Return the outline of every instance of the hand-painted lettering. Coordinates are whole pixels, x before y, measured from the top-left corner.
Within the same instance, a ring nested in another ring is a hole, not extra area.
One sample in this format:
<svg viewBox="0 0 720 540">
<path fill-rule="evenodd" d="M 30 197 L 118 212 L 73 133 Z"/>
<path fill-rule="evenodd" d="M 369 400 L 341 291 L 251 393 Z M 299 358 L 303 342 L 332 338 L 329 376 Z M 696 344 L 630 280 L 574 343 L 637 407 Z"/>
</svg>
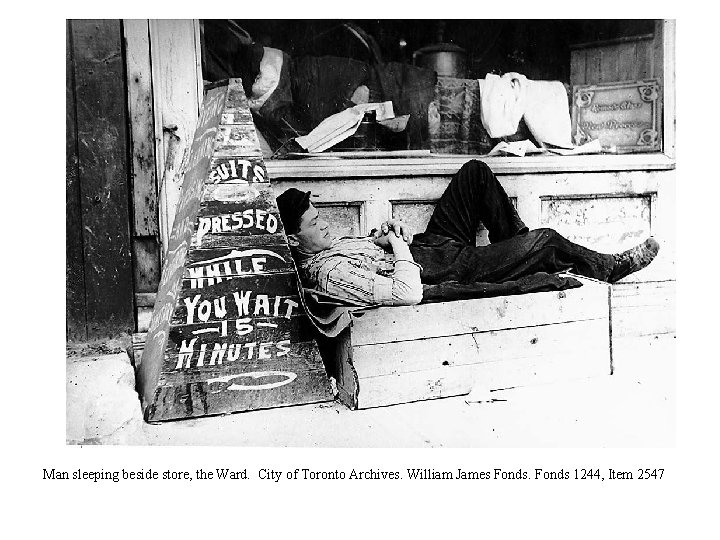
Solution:
<svg viewBox="0 0 720 540">
<path fill-rule="evenodd" d="M 248 209 L 241 212 L 209 217 L 199 217 L 195 236 L 197 245 L 200 245 L 204 236 L 209 233 L 223 233 L 236 231 L 242 229 L 254 229 L 258 231 L 265 231 L 273 235 L 278 230 L 278 220 L 273 214 L 261 209 Z"/>
<path fill-rule="evenodd" d="M 235 159 L 233 158 L 217 165 L 211 170 L 208 176 L 208 181 L 213 184 L 225 182 L 238 183 L 243 183 L 256 182 L 261 183 L 266 181 L 266 175 L 265 170 L 260 162 L 254 162 L 243 159 Z"/>
</svg>

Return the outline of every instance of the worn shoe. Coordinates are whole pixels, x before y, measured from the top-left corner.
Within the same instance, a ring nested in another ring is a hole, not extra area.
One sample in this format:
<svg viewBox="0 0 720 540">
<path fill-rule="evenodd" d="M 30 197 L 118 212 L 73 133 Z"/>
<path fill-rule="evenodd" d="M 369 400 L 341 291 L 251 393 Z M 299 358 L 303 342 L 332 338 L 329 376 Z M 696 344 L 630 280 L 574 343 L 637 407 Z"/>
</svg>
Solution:
<svg viewBox="0 0 720 540">
<path fill-rule="evenodd" d="M 659 250 L 659 244 L 654 238 L 650 237 L 640 244 L 628 250 L 618 254 L 613 255 L 615 263 L 608 279 L 608 283 L 614 283 L 627 276 L 644 268 L 649 265 L 656 256 Z"/>
</svg>

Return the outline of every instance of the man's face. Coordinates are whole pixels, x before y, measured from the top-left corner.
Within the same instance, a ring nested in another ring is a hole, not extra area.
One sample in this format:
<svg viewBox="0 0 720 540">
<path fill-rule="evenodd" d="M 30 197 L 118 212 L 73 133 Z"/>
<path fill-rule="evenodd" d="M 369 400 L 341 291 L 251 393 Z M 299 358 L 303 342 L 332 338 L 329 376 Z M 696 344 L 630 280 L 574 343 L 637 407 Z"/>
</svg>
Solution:
<svg viewBox="0 0 720 540">
<path fill-rule="evenodd" d="M 298 232 L 288 237 L 292 240 L 296 240 L 292 244 L 297 246 L 303 251 L 312 254 L 318 253 L 330 247 L 333 237 L 330 232 L 328 222 L 321 218 L 317 209 L 311 203 L 309 207 L 302 216 L 300 222 L 300 228 Z"/>
</svg>

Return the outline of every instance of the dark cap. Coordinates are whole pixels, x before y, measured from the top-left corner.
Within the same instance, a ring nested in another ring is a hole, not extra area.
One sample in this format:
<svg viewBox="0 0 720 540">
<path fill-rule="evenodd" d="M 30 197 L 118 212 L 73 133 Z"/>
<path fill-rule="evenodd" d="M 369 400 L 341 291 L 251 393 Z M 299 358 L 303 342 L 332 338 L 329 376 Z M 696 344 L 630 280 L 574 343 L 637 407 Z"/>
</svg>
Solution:
<svg viewBox="0 0 720 540">
<path fill-rule="evenodd" d="M 286 234 L 294 234 L 298 232 L 302 215 L 307 211 L 310 205 L 310 191 L 304 192 L 295 188 L 289 188 L 279 196 L 276 199 L 281 218 L 284 226 Z"/>
</svg>

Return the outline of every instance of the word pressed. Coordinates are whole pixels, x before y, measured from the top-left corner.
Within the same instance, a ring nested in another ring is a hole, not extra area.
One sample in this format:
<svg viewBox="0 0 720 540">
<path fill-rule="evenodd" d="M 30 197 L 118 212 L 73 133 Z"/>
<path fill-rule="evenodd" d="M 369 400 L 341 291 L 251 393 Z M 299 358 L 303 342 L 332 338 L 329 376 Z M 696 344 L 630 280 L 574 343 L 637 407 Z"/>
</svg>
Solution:
<svg viewBox="0 0 720 540">
<path fill-rule="evenodd" d="M 199 245 L 206 233 L 216 233 L 233 232 L 242 229 L 254 229 L 266 231 L 272 234 L 276 232 L 278 227 L 278 220 L 273 214 L 264 210 L 255 208 L 232 213 L 209 217 L 199 217 L 196 235 L 196 241 Z"/>
</svg>

